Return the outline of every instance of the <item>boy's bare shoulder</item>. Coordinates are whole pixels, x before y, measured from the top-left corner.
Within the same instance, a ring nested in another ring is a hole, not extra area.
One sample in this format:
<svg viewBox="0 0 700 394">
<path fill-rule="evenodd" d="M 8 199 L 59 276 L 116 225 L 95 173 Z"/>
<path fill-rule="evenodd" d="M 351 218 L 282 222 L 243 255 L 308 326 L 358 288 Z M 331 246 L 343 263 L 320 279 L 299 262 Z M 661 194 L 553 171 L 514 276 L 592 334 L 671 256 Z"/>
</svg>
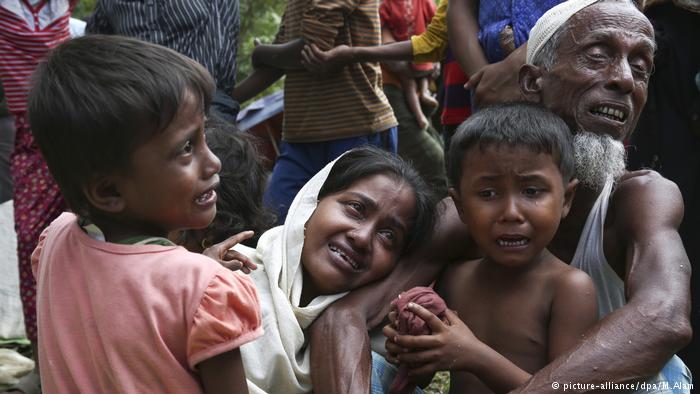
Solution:
<svg viewBox="0 0 700 394">
<path fill-rule="evenodd" d="M 595 287 L 592 280 L 588 274 L 577 268 L 565 263 L 552 255 L 552 259 L 548 261 L 547 268 L 550 284 L 555 291 L 555 295 L 568 294 L 575 294 L 595 292 Z"/>
</svg>

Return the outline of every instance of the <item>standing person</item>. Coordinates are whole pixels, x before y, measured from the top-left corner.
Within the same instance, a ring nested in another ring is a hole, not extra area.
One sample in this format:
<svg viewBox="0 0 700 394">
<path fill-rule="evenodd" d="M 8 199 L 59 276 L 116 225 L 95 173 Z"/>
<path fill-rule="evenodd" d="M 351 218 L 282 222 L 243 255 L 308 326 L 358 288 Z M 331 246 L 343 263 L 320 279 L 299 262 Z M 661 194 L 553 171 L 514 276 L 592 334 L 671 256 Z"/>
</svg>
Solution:
<svg viewBox="0 0 700 394">
<path fill-rule="evenodd" d="M 37 278 L 40 339 L 39 358 L 46 367 L 41 376 L 43 390 L 52 393 L 104 392 L 143 393 L 166 392 L 201 393 L 248 393 L 239 348 L 263 334 L 257 292 L 249 277 L 230 271 L 208 257 L 186 251 L 165 238 L 170 231 L 207 228 L 216 215 L 217 188 L 221 163 L 207 146 L 204 131 L 205 114 L 214 89 L 213 79 L 200 64 L 167 48 L 131 38 L 93 35 L 72 40 L 55 49 L 37 69 L 35 84 L 30 95 L 29 111 L 37 142 L 72 211 L 61 214 L 43 233 L 32 258 L 32 269 Z"/>
<path fill-rule="evenodd" d="M 164 1 L 142 0 L 135 1 L 123 0 L 99 0 L 93 15 L 87 20 L 87 34 L 113 34 L 136 38 L 168 47 L 202 64 L 212 75 L 216 83 L 216 88 L 211 109 L 220 117 L 230 122 L 235 122 L 240 106 L 232 97 L 235 82 L 239 29 L 239 0 L 172 0 Z"/>
<path fill-rule="evenodd" d="M 677 231 L 684 212 L 682 198 L 676 185 L 652 171 L 625 172 L 623 140 L 634 130 L 647 97 L 647 83 L 652 68 L 655 45 L 653 29 L 647 18 L 631 3 L 623 1 L 570 0 L 555 7 L 541 18 L 531 32 L 528 44 L 531 55 L 519 75 L 521 90 L 528 101 L 538 102 L 562 117 L 574 134 L 577 161 L 576 176 L 581 181 L 568 216 L 563 220 L 548 249 L 562 261 L 578 260 L 595 262 L 593 278 L 599 295 L 598 304 L 609 312 L 585 334 L 586 338 L 534 375 L 519 391 L 540 393 L 555 392 L 556 386 L 568 382 L 595 384 L 643 379 L 656 375 L 687 393 L 689 387 L 687 370 L 673 354 L 686 344 L 692 335 L 689 322 L 690 300 L 689 294 L 690 264 Z M 386 303 L 404 289 L 431 282 L 449 261 L 459 258 L 478 257 L 474 244 L 466 242 L 468 229 L 460 222 L 452 201 L 446 200 L 433 237 L 422 250 L 403 263 L 381 284 L 366 287 L 333 304 L 312 326 L 312 348 L 324 350 L 312 354 L 313 364 L 319 367 L 313 384 L 325 393 L 367 390 L 371 374 L 369 351 L 363 352 L 369 341 L 366 328 L 378 325 L 386 314 Z M 330 335 L 343 326 L 343 340 Z"/>
<path fill-rule="evenodd" d="M 285 110 L 280 154 L 275 164 L 265 199 L 266 204 L 277 212 L 279 220 L 283 222 L 290 204 L 301 187 L 324 166 L 344 152 L 355 147 L 369 144 L 391 152 L 397 153 L 397 121 L 382 89 L 381 72 L 378 63 L 355 63 L 331 73 L 320 75 L 305 70 L 301 64 L 301 52 L 305 42 L 314 44 L 325 51 L 339 44 L 361 47 L 378 46 L 381 42 L 380 20 L 378 14 L 379 0 L 291 0 L 287 4 L 275 44 L 255 47 L 252 60 L 255 70 L 249 78 L 240 83 L 244 86 L 264 76 L 264 87 L 286 73 L 284 92 Z"/>
<path fill-rule="evenodd" d="M 41 154 L 34 141 L 27 113 L 27 99 L 31 75 L 38 63 L 48 51 L 70 37 L 69 20 L 71 12 L 77 1 L 72 0 L 36 1 L 0 0 L 0 78 L 5 91 L 8 109 L 15 121 L 15 146 L 10 158 L 10 168 L 13 184 L 13 198 L 20 280 L 20 293 L 23 305 L 25 326 L 28 338 L 35 347 L 37 339 L 35 280 L 31 270 L 30 257 L 44 228 L 66 208 L 58 186 L 51 175 Z"/>
</svg>

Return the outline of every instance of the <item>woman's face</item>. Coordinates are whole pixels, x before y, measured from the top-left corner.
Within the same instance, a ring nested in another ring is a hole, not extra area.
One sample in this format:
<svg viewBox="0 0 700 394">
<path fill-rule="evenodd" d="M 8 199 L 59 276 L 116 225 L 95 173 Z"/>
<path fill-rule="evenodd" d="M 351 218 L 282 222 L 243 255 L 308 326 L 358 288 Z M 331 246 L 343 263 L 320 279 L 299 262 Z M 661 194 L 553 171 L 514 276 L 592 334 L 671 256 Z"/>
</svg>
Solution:
<svg viewBox="0 0 700 394">
<path fill-rule="evenodd" d="M 316 295 L 337 293 L 353 289 L 386 276 L 392 271 L 398 260 L 407 234 L 411 229 L 415 208 L 415 199 L 412 187 L 385 175 L 377 174 L 358 180 L 345 190 L 326 196 L 320 200 L 316 209 L 306 224 L 305 237 L 301 258 L 306 280 L 313 283 L 305 283 L 303 287 L 312 286 L 315 290 Z"/>
</svg>

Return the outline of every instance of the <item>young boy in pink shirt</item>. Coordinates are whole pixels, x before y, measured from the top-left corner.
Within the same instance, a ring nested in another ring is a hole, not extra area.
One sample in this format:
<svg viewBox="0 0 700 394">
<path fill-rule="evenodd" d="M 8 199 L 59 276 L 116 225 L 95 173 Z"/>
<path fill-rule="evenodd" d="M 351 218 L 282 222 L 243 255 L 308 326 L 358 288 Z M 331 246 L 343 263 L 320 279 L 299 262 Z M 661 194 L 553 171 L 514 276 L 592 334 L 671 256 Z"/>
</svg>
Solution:
<svg viewBox="0 0 700 394">
<path fill-rule="evenodd" d="M 214 87 L 211 77 L 199 64 L 171 50 L 134 39 L 95 35 L 74 40 L 57 47 L 38 68 L 28 107 L 36 141 L 73 213 L 64 213 L 44 231 L 31 259 L 38 289 L 39 357 L 42 367 L 42 387 L 47 392 L 248 392 L 238 347 L 262 335 L 258 296 L 250 279 L 226 269 L 213 260 L 172 244 L 166 237 L 169 231 L 207 227 L 215 216 L 220 163 L 205 144 L 204 120 Z"/>
</svg>

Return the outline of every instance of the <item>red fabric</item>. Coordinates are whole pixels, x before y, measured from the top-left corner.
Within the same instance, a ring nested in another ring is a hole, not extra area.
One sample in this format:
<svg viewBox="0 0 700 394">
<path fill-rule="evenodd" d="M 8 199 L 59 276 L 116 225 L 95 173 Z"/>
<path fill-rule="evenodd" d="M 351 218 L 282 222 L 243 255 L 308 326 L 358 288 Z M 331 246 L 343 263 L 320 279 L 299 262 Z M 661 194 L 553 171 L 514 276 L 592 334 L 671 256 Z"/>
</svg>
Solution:
<svg viewBox="0 0 700 394">
<path fill-rule="evenodd" d="M 0 79 L 4 87 L 8 108 L 15 119 L 16 132 L 15 147 L 10 159 L 10 169 L 13 181 L 13 201 L 20 281 L 20 295 L 22 300 L 26 332 L 29 339 L 35 343 L 37 337 L 36 314 L 36 296 L 35 283 L 31 268 L 30 258 L 42 231 L 66 208 L 57 185 L 53 179 L 33 139 L 27 116 L 27 99 L 31 75 L 39 62 L 48 51 L 70 37 L 69 26 L 69 16 L 78 0 L 70 0 L 68 11 L 43 28 L 38 28 L 38 16 L 35 16 L 34 26 L 29 26 L 24 19 L 0 5 Z M 31 9 L 37 12 L 48 2 L 44 1 Z"/>
<path fill-rule="evenodd" d="M 382 26 L 388 28 L 397 41 L 403 41 L 408 39 L 413 35 L 418 35 L 424 32 L 427 26 L 435 13 L 436 6 L 432 0 L 383 0 L 379 10 Z"/>
<path fill-rule="evenodd" d="M 407 308 L 408 304 L 412 303 L 420 305 L 434 314 L 442 320 L 445 317 L 446 305 L 443 299 L 429 287 L 414 287 L 408 291 L 401 293 L 391 304 L 392 310 L 396 310 L 398 314 L 397 319 L 397 330 L 400 335 L 426 335 L 431 333 L 431 330 L 427 323 Z M 389 394 L 413 393 L 415 386 L 408 377 L 408 370 L 405 365 L 400 365 L 398 373 L 389 390 Z"/>
</svg>

